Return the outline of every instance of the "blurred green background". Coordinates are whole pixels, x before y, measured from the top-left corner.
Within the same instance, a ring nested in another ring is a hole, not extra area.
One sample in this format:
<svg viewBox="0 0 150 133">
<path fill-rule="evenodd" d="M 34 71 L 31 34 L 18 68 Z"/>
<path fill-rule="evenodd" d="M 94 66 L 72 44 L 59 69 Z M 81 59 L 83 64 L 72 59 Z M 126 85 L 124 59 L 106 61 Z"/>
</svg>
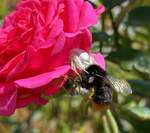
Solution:
<svg viewBox="0 0 150 133">
<path fill-rule="evenodd" d="M 107 69 L 108 73 L 119 78 L 128 80 L 133 89 L 133 94 L 127 97 L 119 95 L 115 105 L 113 109 L 105 112 L 94 112 L 90 106 L 86 107 L 86 111 L 82 111 L 82 109 L 80 105 L 82 98 L 81 96 L 76 96 L 72 97 L 66 94 L 62 95 L 57 95 L 51 98 L 48 104 L 42 107 L 35 107 L 32 105 L 22 109 L 17 110 L 14 115 L 7 117 L 0 117 L 0 133 L 146 133 L 150 132 L 150 62 L 150 0 L 90 0 L 96 8 L 100 3 L 104 4 L 106 8 L 106 12 L 102 15 L 99 22 L 96 26 L 91 28 L 93 35 L 93 46 L 92 50 L 95 52 L 99 51 L 104 54 L 106 59 L 107 65 Z M 16 0 L 0 0 L 0 22 L 2 22 L 5 15 L 15 8 Z"/>
</svg>

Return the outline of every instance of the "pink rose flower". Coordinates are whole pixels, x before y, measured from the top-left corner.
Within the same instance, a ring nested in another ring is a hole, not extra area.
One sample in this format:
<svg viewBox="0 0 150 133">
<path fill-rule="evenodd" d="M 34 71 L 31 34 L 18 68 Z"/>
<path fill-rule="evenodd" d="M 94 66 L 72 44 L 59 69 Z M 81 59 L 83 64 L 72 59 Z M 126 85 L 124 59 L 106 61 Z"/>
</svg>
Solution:
<svg viewBox="0 0 150 133">
<path fill-rule="evenodd" d="M 98 19 L 98 15 L 104 11 L 104 7 L 100 6 L 98 9 L 94 9 L 91 4 L 82 0 L 22 0 L 17 6 L 15 11 L 14 11 L 9 15 L 5 17 L 4 22 L 0 30 L 0 115 L 8 115 L 12 114 L 15 110 L 17 108 L 23 107 L 29 104 L 34 103 L 40 105 L 44 105 L 47 101 L 42 97 L 52 95 L 57 92 L 62 87 L 66 80 L 64 77 L 70 69 L 69 55 L 71 50 L 75 48 L 79 48 L 88 51 L 91 47 L 91 42 L 92 38 L 88 28 L 96 23 Z"/>
</svg>

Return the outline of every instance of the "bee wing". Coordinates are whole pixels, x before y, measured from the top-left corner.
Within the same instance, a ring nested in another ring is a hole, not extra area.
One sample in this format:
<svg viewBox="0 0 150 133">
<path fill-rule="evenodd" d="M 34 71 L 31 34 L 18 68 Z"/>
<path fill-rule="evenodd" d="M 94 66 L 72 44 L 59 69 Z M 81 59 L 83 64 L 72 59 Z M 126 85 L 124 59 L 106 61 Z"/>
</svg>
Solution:
<svg viewBox="0 0 150 133">
<path fill-rule="evenodd" d="M 132 92 L 132 90 L 130 86 L 126 80 L 121 80 L 114 77 L 108 75 L 106 78 L 107 82 L 109 82 L 112 87 L 115 91 L 120 93 L 131 94 Z"/>
</svg>

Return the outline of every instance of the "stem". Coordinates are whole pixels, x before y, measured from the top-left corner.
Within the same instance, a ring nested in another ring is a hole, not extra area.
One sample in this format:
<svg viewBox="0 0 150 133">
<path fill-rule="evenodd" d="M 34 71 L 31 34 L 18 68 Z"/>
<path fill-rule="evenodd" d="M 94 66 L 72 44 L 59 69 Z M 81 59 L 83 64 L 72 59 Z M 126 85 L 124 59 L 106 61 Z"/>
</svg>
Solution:
<svg viewBox="0 0 150 133">
<path fill-rule="evenodd" d="M 118 115 L 119 115 L 117 112 L 116 108 L 114 107 L 117 107 L 113 105 L 111 109 L 112 112 L 116 121 L 120 131 L 122 132 L 120 133 L 125 133 L 123 126 L 121 123 L 121 122 Z M 117 108 L 119 108 L 118 105 Z"/>
<path fill-rule="evenodd" d="M 106 133 L 111 133 L 108 123 L 108 121 L 106 115 L 103 115 L 102 118 L 103 125 L 104 131 Z"/>
<path fill-rule="evenodd" d="M 102 33 L 103 32 L 105 32 L 105 20 L 106 14 L 104 13 L 101 18 Z M 102 52 L 103 44 L 104 46 L 103 40 L 100 40 L 99 43 L 99 51 Z"/>
<path fill-rule="evenodd" d="M 112 25 L 112 26 L 114 33 L 114 44 L 119 48 L 120 47 L 119 40 L 119 36 L 118 27 L 115 21 L 114 22 L 114 18 L 111 10 L 108 10 L 109 15 Z"/>
<path fill-rule="evenodd" d="M 27 129 L 28 133 L 32 133 L 31 121 L 33 116 L 35 112 L 35 110 L 34 108 L 26 121 L 26 125 L 24 130 Z"/>
<path fill-rule="evenodd" d="M 106 13 L 103 13 L 101 19 L 102 31 L 103 32 L 105 32 L 105 23 Z"/>
<path fill-rule="evenodd" d="M 115 119 L 112 114 L 110 110 L 107 110 L 106 114 L 111 127 L 112 131 L 112 133 L 119 133 L 119 129 Z"/>
</svg>

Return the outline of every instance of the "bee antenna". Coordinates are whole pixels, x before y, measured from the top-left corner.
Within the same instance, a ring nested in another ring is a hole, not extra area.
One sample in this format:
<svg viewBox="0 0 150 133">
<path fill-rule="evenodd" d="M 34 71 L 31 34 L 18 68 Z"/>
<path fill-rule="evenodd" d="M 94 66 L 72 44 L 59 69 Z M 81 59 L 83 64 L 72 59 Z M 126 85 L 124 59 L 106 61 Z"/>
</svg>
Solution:
<svg viewBox="0 0 150 133">
<path fill-rule="evenodd" d="M 80 76 L 78 80 L 78 78 L 73 78 L 70 76 L 63 76 L 63 77 L 68 79 L 72 81 L 78 82 L 78 83 L 82 81 L 79 79 L 81 79 Z"/>
<path fill-rule="evenodd" d="M 86 72 L 88 74 L 90 73 L 86 70 L 83 71 Z"/>
<path fill-rule="evenodd" d="M 104 77 L 98 74 L 95 75 L 101 78 L 102 78 Z"/>
</svg>

